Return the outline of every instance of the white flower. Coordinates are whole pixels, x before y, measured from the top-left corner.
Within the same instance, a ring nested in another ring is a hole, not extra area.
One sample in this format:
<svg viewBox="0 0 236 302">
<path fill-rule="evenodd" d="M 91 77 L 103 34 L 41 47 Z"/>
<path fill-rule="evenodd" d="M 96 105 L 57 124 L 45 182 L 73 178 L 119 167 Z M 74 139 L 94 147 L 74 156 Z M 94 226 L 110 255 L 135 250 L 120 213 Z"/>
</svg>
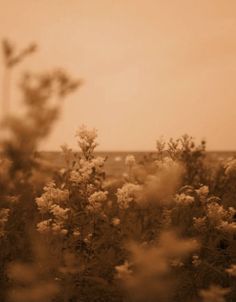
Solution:
<svg viewBox="0 0 236 302">
<path fill-rule="evenodd" d="M 43 196 L 36 198 L 36 203 L 40 212 L 43 213 L 45 213 L 49 211 L 53 203 L 54 202 L 50 199 L 48 199 L 45 195 L 41 195 Z"/>
<path fill-rule="evenodd" d="M 177 194 L 175 197 L 175 202 L 180 205 L 188 205 L 194 203 L 194 197 L 186 194 L 184 193 L 180 193 L 182 194 Z"/>
<path fill-rule="evenodd" d="M 59 221 L 59 222 L 63 222 L 67 220 L 68 218 L 68 212 L 71 211 L 67 208 L 65 209 L 61 207 L 58 205 L 52 205 L 51 208 L 50 212 L 54 215 L 55 219 Z"/>
<path fill-rule="evenodd" d="M 86 244 L 90 244 L 92 239 L 92 235 L 93 237 L 92 233 L 90 233 L 85 237 L 84 241 Z"/>
<path fill-rule="evenodd" d="M 129 167 L 130 167 L 131 169 L 132 165 L 133 167 L 136 161 L 134 155 L 127 155 L 125 159 L 125 164 Z"/>
<path fill-rule="evenodd" d="M 236 224 L 235 222 L 231 222 L 231 223 L 227 221 L 222 221 L 220 225 L 217 228 L 228 233 L 236 233 Z"/>
<path fill-rule="evenodd" d="M 116 194 L 119 207 L 122 209 L 126 209 L 128 208 L 130 203 L 133 201 L 137 200 L 141 191 L 141 186 L 139 185 L 134 184 L 130 183 L 127 183 L 123 185 L 123 187 L 118 189 Z"/>
<path fill-rule="evenodd" d="M 88 210 L 92 211 L 96 211 L 101 208 L 102 204 L 103 203 L 107 200 L 107 196 L 108 192 L 106 191 L 97 191 L 99 192 L 94 192 L 88 199 L 89 204 L 87 208 Z"/>
<path fill-rule="evenodd" d="M 223 219 L 227 217 L 227 212 L 222 206 L 215 202 L 213 202 L 207 205 L 207 212 L 206 214 L 210 221 L 215 224 L 218 225 L 220 225 L 221 224 Z"/>
<path fill-rule="evenodd" d="M 170 265 L 173 267 L 180 267 L 184 266 L 184 263 L 178 258 L 174 259 L 173 258 L 170 262 Z"/>
<path fill-rule="evenodd" d="M 62 235 L 66 235 L 68 232 L 68 230 L 63 228 L 60 233 Z"/>
<path fill-rule="evenodd" d="M 125 279 L 131 275 L 132 274 L 132 270 L 130 268 L 130 263 L 129 265 L 128 261 L 124 261 L 126 262 L 122 265 L 118 266 L 115 267 L 117 274 L 117 278 L 121 279 Z"/>
<path fill-rule="evenodd" d="M 81 234 L 79 230 L 80 229 L 75 229 L 73 232 L 73 236 L 75 237 L 79 237 Z"/>
<path fill-rule="evenodd" d="M 89 203 L 92 204 L 96 202 L 102 203 L 102 202 L 106 201 L 108 192 L 107 191 L 103 192 L 105 191 L 97 191 L 99 192 L 94 192 L 89 198 Z"/>
<path fill-rule="evenodd" d="M 50 219 L 42 221 L 37 224 L 37 229 L 40 233 L 45 234 L 45 233 L 49 233 L 51 229 L 51 225 L 52 219 Z"/>
<path fill-rule="evenodd" d="M 49 212 L 53 204 L 59 204 L 67 201 L 69 197 L 69 191 L 67 190 L 62 190 L 58 188 L 55 187 L 55 183 L 53 182 L 49 182 L 44 188 L 44 192 L 41 196 L 41 197 L 36 198 L 36 202 L 39 210 L 42 214 Z"/>
<path fill-rule="evenodd" d="M 116 217 L 115 216 L 112 220 L 112 225 L 115 226 L 119 225 L 120 223 L 120 219 Z"/>
<path fill-rule="evenodd" d="M 193 255 L 192 258 L 192 264 L 196 267 L 200 265 L 201 264 L 201 260 L 200 260 L 198 255 Z"/>
<path fill-rule="evenodd" d="M 156 160 L 155 163 L 159 169 L 160 168 L 162 170 L 168 170 L 173 167 L 176 166 L 177 163 L 172 158 L 168 156 L 165 157 L 161 160 Z"/>
<path fill-rule="evenodd" d="M 229 268 L 225 270 L 229 275 L 236 277 L 236 265 L 234 264 L 232 264 Z"/>
<path fill-rule="evenodd" d="M 201 201 L 204 201 L 208 195 L 209 194 L 209 190 L 208 186 L 201 186 L 200 188 L 196 190 L 197 194 L 198 194 Z"/>
<path fill-rule="evenodd" d="M 229 159 L 227 163 L 225 165 L 225 173 L 227 176 L 231 176 L 235 175 L 236 171 L 236 159 L 230 158 L 232 159 Z"/>
<path fill-rule="evenodd" d="M 105 160 L 106 159 L 100 156 L 97 157 L 93 158 L 91 161 L 94 168 L 99 170 L 102 166 L 103 167 Z"/>
<path fill-rule="evenodd" d="M 94 149 L 97 145 L 96 141 L 95 141 L 97 137 L 97 130 L 95 129 L 88 130 L 88 128 L 84 125 L 82 125 L 78 130 L 76 134 L 76 135 L 78 138 L 78 143 L 83 153 L 85 154 L 94 150 Z"/>
<path fill-rule="evenodd" d="M 97 130 L 94 128 L 90 130 L 84 125 L 80 126 L 76 133 L 76 137 L 77 136 L 81 139 L 87 140 L 90 141 L 94 141 L 97 137 Z"/>
</svg>

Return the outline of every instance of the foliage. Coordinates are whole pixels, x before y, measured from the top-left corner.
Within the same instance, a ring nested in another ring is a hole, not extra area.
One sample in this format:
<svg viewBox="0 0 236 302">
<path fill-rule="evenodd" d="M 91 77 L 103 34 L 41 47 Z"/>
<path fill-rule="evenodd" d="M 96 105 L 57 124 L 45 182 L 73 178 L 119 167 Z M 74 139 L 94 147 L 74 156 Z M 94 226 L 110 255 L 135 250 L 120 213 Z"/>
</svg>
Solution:
<svg viewBox="0 0 236 302">
<path fill-rule="evenodd" d="M 8 116 L 4 124 L 7 134 L 2 140 L 2 150 L 0 166 L 0 237 L 2 248 L 0 254 L 0 301 L 26 302 L 131 301 L 190 301 L 235 301 L 236 293 L 235 279 L 236 273 L 236 220 L 235 200 L 236 160 L 232 158 L 212 165 L 208 162 L 204 142 L 197 147 L 190 136 L 185 135 L 176 140 L 171 139 L 167 142 L 159 139 L 156 152 L 139 163 L 132 154 L 125 158 L 126 172 L 118 187 L 108 180 L 105 173 L 106 158 L 96 156 L 97 138 L 97 130 L 81 126 L 76 134 L 78 145 L 81 151 L 75 152 L 66 145 L 62 146 L 65 163 L 63 168 L 53 173 L 44 170 L 41 161 L 35 155 L 39 144 L 50 132 L 61 111 L 61 100 L 78 87 L 81 82 L 71 80 L 62 70 L 38 75 L 27 74 L 22 79 L 20 87 L 23 94 L 23 102 L 25 109 L 23 116 Z M 4 42 L 5 56 L 14 57 L 17 64 L 27 54 L 31 52 L 29 47 L 19 55 L 13 54 L 8 44 Z M 9 59 L 8 65 L 13 63 L 14 59 Z"/>
</svg>

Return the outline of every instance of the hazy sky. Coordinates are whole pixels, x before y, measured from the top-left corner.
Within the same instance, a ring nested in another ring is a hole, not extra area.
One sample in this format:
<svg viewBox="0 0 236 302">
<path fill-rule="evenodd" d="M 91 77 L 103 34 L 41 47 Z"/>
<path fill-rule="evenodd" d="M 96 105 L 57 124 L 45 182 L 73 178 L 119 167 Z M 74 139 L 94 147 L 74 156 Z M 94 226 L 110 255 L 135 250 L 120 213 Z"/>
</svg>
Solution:
<svg viewBox="0 0 236 302">
<path fill-rule="evenodd" d="M 84 86 L 67 100 L 60 120 L 44 147 L 48 149 L 56 149 L 65 142 L 75 147 L 74 131 L 82 123 L 98 128 L 100 149 L 107 150 L 146 150 L 155 148 L 155 140 L 162 135 L 167 138 L 171 136 L 176 137 L 184 133 L 189 133 L 197 139 L 207 138 L 209 149 L 236 149 L 236 0 L 94 0 L 0 0 L 0 38 L 7 37 L 15 42 L 20 48 L 32 41 L 37 42 L 40 48 L 38 53 L 28 59 L 21 68 L 25 69 L 42 70 L 54 67 L 64 67 L 73 75 L 84 79 Z M 16 100 L 12 100 L 15 112 L 20 108 Z"/>
</svg>

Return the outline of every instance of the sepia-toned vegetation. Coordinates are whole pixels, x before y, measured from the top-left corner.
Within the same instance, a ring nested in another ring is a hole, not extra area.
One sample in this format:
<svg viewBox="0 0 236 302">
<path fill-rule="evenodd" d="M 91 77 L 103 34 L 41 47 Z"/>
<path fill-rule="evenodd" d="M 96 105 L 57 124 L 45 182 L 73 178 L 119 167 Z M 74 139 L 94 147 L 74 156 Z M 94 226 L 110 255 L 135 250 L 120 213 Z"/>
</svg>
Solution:
<svg viewBox="0 0 236 302">
<path fill-rule="evenodd" d="M 140 160 L 136 159 L 134 155 L 128 155 L 125 159 L 125 172 L 114 181 L 105 175 L 106 158 L 97 155 L 97 131 L 83 125 L 79 127 L 76 135 L 79 151 L 74 151 L 66 145 L 61 147 L 65 165 L 58 170 L 45 162 L 37 150 L 38 146 L 49 134 L 61 111 L 63 99 L 81 85 L 81 80 L 71 79 L 62 69 L 37 75 L 28 73 L 22 77 L 20 87 L 24 109 L 22 116 L 7 115 L 2 123 L 0 170 L 0 301 L 19 302 L 36 302 L 149 301 L 193 301 L 214 302 L 235 301 L 236 297 L 236 158 L 230 158 L 220 161 L 209 162 L 204 141 L 197 145 L 192 137 L 184 135 L 178 139 L 160 140 L 156 142 L 156 151 Z M 16 62 L 11 58 L 13 50 L 6 40 L 4 46 L 7 62 Z M 32 53 L 32 47 L 17 57 L 23 60 L 24 54 Z"/>
</svg>

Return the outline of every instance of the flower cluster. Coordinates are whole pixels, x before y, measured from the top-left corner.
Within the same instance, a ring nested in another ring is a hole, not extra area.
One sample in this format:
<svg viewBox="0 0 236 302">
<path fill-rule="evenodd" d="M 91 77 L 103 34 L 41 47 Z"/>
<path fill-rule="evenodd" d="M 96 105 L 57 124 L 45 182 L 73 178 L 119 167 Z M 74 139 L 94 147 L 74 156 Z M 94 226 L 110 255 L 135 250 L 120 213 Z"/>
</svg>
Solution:
<svg viewBox="0 0 236 302">
<path fill-rule="evenodd" d="M 219 203 L 213 202 L 207 205 L 207 209 L 206 214 L 208 218 L 213 224 L 217 225 L 221 224 L 222 220 L 224 220 L 227 216 L 227 211 L 222 207 L 224 206 L 217 204 Z"/>
<path fill-rule="evenodd" d="M 200 188 L 196 190 L 196 192 L 198 195 L 201 202 L 204 202 L 206 199 L 209 193 L 209 189 L 208 186 L 201 186 Z"/>
<path fill-rule="evenodd" d="M 49 212 L 54 204 L 64 204 L 68 201 L 69 195 L 69 191 L 67 190 L 62 190 L 58 188 L 56 188 L 56 186 L 54 182 L 49 182 L 44 188 L 44 192 L 41 197 L 36 198 L 36 202 L 38 207 L 38 210 L 43 214 Z"/>
<path fill-rule="evenodd" d="M 90 130 L 84 125 L 82 125 L 78 130 L 76 134 L 76 135 L 78 138 L 78 143 L 83 153 L 87 155 L 87 159 L 89 159 L 97 145 L 96 139 L 97 137 L 97 130 L 95 129 Z"/>
<path fill-rule="evenodd" d="M 229 268 L 225 270 L 228 274 L 234 277 L 236 277 L 236 265 L 234 264 L 232 264 Z"/>
<path fill-rule="evenodd" d="M 201 260 L 198 255 L 193 255 L 192 258 L 192 264 L 196 267 L 200 265 L 202 261 Z"/>
<path fill-rule="evenodd" d="M 122 209 L 126 209 L 130 206 L 129 205 L 131 202 L 139 200 L 140 194 L 142 192 L 142 188 L 141 185 L 139 185 L 131 183 L 125 183 L 122 188 L 120 188 L 118 189 L 116 194 L 119 207 Z"/>
<path fill-rule="evenodd" d="M 127 155 L 125 159 L 125 163 L 127 167 L 132 168 L 136 162 L 134 155 Z"/>
<path fill-rule="evenodd" d="M 221 205 L 217 202 L 216 203 L 215 198 L 210 198 L 207 200 L 209 201 L 212 199 L 212 202 L 207 202 L 205 209 L 205 216 L 201 217 L 193 217 L 193 224 L 195 228 L 199 231 L 203 231 L 206 227 L 207 224 L 219 230 L 223 231 L 227 233 L 235 233 L 236 229 L 236 224 L 233 220 L 234 214 L 235 216 L 236 210 L 232 207 L 228 207 L 230 208 L 226 209 Z"/>
<path fill-rule="evenodd" d="M 115 267 L 116 273 L 116 277 L 119 279 L 125 280 L 132 274 L 132 270 L 130 269 L 130 265 L 128 261 L 127 260 L 123 263 L 125 264 L 120 265 Z"/>
<path fill-rule="evenodd" d="M 179 205 L 189 205 L 194 203 L 194 197 L 186 194 L 184 193 L 180 193 L 182 194 L 176 194 L 175 198 L 175 202 Z"/>
<path fill-rule="evenodd" d="M 167 156 L 164 157 L 164 158 L 160 160 L 156 160 L 155 163 L 157 166 L 159 168 L 163 170 L 169 169 L 176 165 L 177 164 L 176 161 L 174 161 L 171 157 Z"/>
<path fill-rule="evenodd" d="M 236 159 L 232 158 L 228 160 L 225 165 L 225 174 L 228 176 L 232 176 L 236 175 Z"/>
<path fill-rule="evenodd" d="M 81 184 L 88 183 L 91 178 L 93 174 L 99 174 L 103 173 L 103 168 L 105 160 L 105 159 L 101 157 L 97 157 L 89 160 L 87 160 L 83 158 L 80 159 L 74 168 L 70 173 L 70 181 L 75 184 L 77 185 Z"/>
<path fill-rule="evenodd" d="M 41 197 L 35 199 L 38 207 L 39 212 L 44 215 L 47 215 L 48 219 L 42 221 L 37 224 L 37 230 L 41 233 L 47 233 L 51 232 L 54 234 L 60 234 L 64 235 L 67 234 L 67 229 L 65 228 L 65 224 L 68 219 L 69 215 L 69 209 L 61 206 L 65 205 L 68 201 L 69 197 L 69 190 L 62 190 L 56 187 L 55 182 L 51 182 L 46 186 L 44 188 L 44 192 Z"/>
<path fill-rule="evenodd" d="M 92 212 L 96 212 L 100 210 L 102 206 L 103 203 L 107 200 L 107 196 L 108 192 L 106 191 L 97 191 L 99 192 L 95 192 L 88 198 L 88 202 L 87 209 Z"/>
</svg>

